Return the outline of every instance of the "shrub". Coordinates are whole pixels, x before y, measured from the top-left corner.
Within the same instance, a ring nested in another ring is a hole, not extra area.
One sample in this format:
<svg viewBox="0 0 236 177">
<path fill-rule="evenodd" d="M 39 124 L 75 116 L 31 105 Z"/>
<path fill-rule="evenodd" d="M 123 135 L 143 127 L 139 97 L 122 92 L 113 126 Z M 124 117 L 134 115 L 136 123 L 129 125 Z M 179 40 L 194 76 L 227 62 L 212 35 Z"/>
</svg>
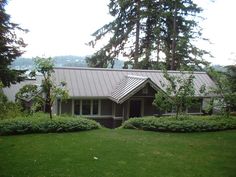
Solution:
<svg viewBox="0 0 236 177">
<path fill-rule="evenodd" d="M 16 117 L 21 116 L 24 114 L 21 111 L 21 106 L 19 104 L 11 102 L 7 102 L 3 104 L 0 104 L 0 120 L 5 119 L 15 118 Z"/>
<path fill-rule="evenodd" d="M 54 117 L 51 121 L 46 114 L 37 114 L 36 115 L 29 117 L 20 118 L 12 119 L 7 119 L 0 121 L 0 135 L 10 135 L 17 134 L 38 133 L 43 133 L 64 132 L 70 132 L 88 130 L 97 129 L 101 127 L 97 122 L 85 118 L 77 117 L 79 118 L 67 117 Z"/>
<path fill-rule="evenodd" d="M 236 129 L 236 118 L 230 117 L 232 118 L 225 118 L 213 116 L 206 117 L 194 116 L 190 117 L 188 116 L 184 116 L 186 117 L 181 117 L 181 120 L 178 119 L 178 120 L 172 117 L 159 117 L 161 118 L 154 117 L 134 118 L 128 119 L 130 120 L 125 121 L 122 127 L 128 129 L 137 129 L 155 131 L 176 132 L 199 132 L 216 131 L 234 129 Z"/>
</svg>

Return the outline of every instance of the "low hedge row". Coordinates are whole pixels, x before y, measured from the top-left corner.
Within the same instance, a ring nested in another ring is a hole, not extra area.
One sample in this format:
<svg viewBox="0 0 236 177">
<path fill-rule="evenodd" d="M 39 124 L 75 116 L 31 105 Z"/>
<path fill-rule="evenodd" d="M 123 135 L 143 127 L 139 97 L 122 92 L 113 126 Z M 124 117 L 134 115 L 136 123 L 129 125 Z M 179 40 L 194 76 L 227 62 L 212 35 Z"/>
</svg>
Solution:
<svg viewBox="0 0 236 177">
<path fill-rule="evenodd" d="M 11 135 L 18 134 L 39 133 L 43 133 L 64 132 L 68 132 L 81 131 L 86 130 L 97 129 L 101 127 L 98 123 L 92 120 L 87 119 L 83 118 L 63 117 L 55 117 L 51 120 L 47 117 L 42 117 L 36 118 L 32 117 L 29 117 L 25 118 L 7 119 L 0 121 L 0 135 Z"/>
<path fill-rule="evenodd" d="M 201 132 L 216 131 L 225 130 L 236 129 L 236 118 L 234 117 L 229 118 L 209 117 L 201 117 L 197 116 L 199 117 L 189 117 L 181 118 L 181 120 L 178 120 L 173 117 L 161 117 L 159 118 L 155 117 L 133 118 L 128 120 L 123 123 L 122 127 L 128 129 L 139 129 L 152 131 L 173 132 Z"/>
</svg>

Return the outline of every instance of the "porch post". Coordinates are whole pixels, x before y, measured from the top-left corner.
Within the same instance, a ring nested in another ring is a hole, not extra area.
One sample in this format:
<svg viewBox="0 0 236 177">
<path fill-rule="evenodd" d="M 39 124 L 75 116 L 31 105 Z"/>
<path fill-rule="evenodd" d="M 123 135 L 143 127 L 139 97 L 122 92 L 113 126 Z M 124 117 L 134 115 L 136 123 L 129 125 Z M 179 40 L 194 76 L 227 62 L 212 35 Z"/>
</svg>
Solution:
<svg viewBox="0 0 236 177">
<path fill-rule="evenodd" d="M 72 110 L 71 115 L 74 116 L 74 99 L 72 99 Z"/>
</svg>

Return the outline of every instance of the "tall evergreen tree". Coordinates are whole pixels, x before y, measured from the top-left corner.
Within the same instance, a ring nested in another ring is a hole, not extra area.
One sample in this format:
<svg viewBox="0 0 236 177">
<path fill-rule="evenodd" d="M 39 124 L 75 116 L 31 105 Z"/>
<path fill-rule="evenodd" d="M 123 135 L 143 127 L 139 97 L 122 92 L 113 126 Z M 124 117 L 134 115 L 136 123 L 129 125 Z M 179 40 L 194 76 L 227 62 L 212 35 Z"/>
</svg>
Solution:
<svg viewBox="0 0 236 177">
<path fill-rule="evenodd" d="M 94 59 L 98 58 L 100 59 L 96 61 L 98 67 L 102 65 L 98 63 L 107 63 L 111 64 L 114 63 L 114 59 L 118 57 L 121 54 L 126 57 L 129 57 L 134 68 L 137 68 L 138 61 L 140 52 L 139 51 L 140 26 L 141 26 L 140 22 L 140 18 L 141 14 L 140 15 L 141 0 L 112 0 L 109 4 L 109 12 L 115 19 L 110 23 L 105 25 L 94 33 L 95 40 L 88 43 L 90 46 L 94 46 L 98 40 L 102 39 L 105 35 L 111 35 L 108 43 L 91 57 L 87 58 L 87 63 L 89 64 L 94 63 Z M 103 57 L 106 62 L 101 60 L 102 56 Z M 104 53 L 107 57 L 104 57 Z M 94 65 L 89 65 L 92 66 Z"/>
<path fill-rule="evenodd" d="M 5 0 L 1 0 L 0 3 L 0 80 L 3 84 L 5 86 L 10 86 L 11 83 L 15 83 L 20 81 L 24 79 L 24 77 L 22 77 L 23 71 L 14 70 L 9 67 L 10 65 L 13 61 L 15 59 L 23 54 L 22 48 L 26 47 L 26 45 L 23 40 L 22 38 L 18 38 L 16 34 L 16 31 L 20 30 L 21 31 L 27 31 L 21 28 L 20 28 L 18 24 L 12 23 L 10 20 L 10 15 L 6 13 L 5 8 L 7 1 Z"/>
<path fill-rule="evenodd" d="M 198 66 L 199 68 L 201 64 L 207 64 L 207 62 L 202 59 L 203 55 L 210 54 L 206 50 L 202 50 L 198 48 L 193 44 L 193 40 L 201 38 L 201 29 L 198 25 L 198 23 L 195 18 L 203 10 L 195 4 L 192 0 L 168 0 L 163 3 L 164 13 L 164 18 L 165 18 L 163 26 L 164 31 L 163 38 L 163 44 L 164 52 L 166 56 L 166 69 L 176 70 L 187 66 L 194 67 Z"/>
<path fill-rule="evenodd" d="M 120 55 L 128 57 L 129 61 L 126 63 L 135 68 L 147 69 L 152 68 L 160 68 L 160 54 L 161 52 L 165 54 L 164 63 L 167 69 L 176 70 L 185 67 L 190 67 L 195 69 L 202 64 L 208 64 L 202 59 L 204 55 L 209 53 L 207 51 L 199 49 L 193 44 L 193 40 L 201 38 L 201 30 L 196 20 L 197 15 L 202 11 L 192 0 L 124 0 L 111 0 L 109 5 L 110 13 L 114 18 L 114 21 L 104 26 L 93 34 L 95 36 L 95 40 L 89 43 L 94 46 L 98 40 L 107 35 L 111 35 L 111 37 L 107 44 L 90 58 L 88 58 L 88 63 L 92 63 L 97 60 L 102 63 L 108 63 L 100 60 L 102 59 L 111 62 Z"/>
</svg>

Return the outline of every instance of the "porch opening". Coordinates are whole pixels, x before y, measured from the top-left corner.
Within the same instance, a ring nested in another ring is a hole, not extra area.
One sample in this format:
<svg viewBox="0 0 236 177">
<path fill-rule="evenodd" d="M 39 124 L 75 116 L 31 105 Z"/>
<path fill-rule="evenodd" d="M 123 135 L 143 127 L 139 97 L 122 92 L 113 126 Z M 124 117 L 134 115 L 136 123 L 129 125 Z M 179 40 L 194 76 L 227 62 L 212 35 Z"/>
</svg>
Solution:
<svg viewBox="0 0 236 177">
<path fill-rule="evenodd" d="M 141 100 L 130 100 L 130 104 L 129 117 L 141 117 L 141 108 L 142 104 Z"/>
</svg>

